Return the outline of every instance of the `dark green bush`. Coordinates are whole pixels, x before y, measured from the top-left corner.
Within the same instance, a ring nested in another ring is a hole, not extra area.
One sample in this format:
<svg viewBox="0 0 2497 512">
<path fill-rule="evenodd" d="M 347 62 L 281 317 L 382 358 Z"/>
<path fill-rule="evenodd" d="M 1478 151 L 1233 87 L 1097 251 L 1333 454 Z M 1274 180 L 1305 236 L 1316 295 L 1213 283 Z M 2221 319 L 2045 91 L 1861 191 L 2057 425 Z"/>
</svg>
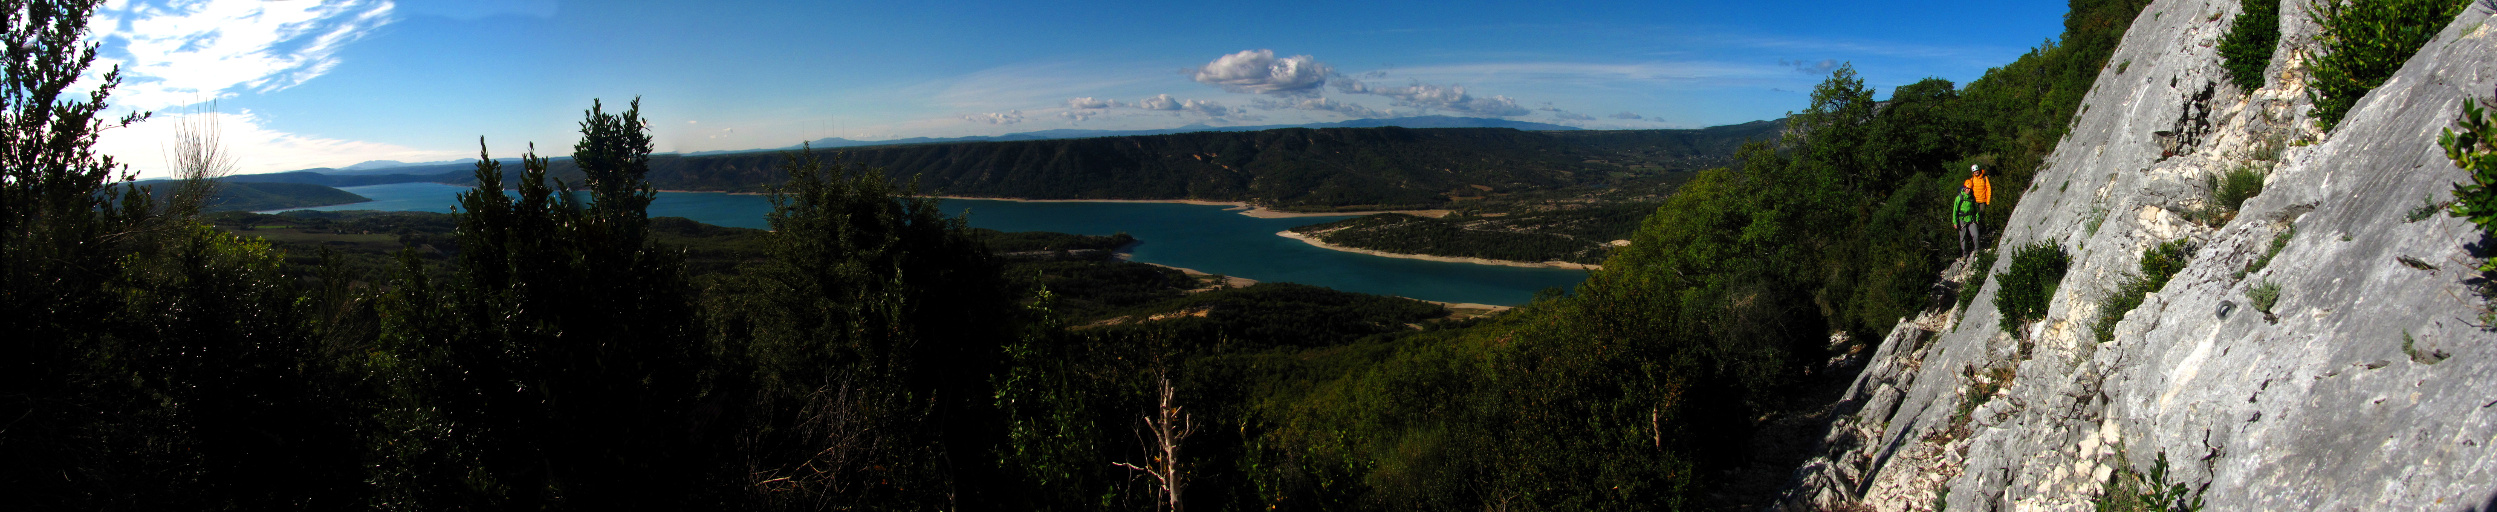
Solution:
<svg viewBox="0 0 2497 512">
<path fill-rule="evenodd" d="M 2336 0 L 2310 1 L 2308 7 L 2322 28 L 2317 38 L 2323 49 L 2312 62 L 2308 91 L 2315 101 L 2314 115 L 2322 129 L 2331 130 L 2362 97 L 2391 77 L 2423 46 L 2447 25 L 2468 4 L 2469 0 L 2353 0 L 2346 4 Z"/>
<path fill-rule="evenodd" d="M 2060 246 L 2051 242 L 2041 242 L 2018 249 L 2013 256 L 2013 262 L 2005 272 L 1994 277 L 2000 285 L 1993 301 L 2001 317 L 2001 327 L 2007 332 L 2017 332 L 2018 325 L 2043 317 L 2048 308 L 2050 299 L 2063 277 L 2070 261 L 2069 254 Z"/>
<path fill-rule="evenodd" d="M 2220 43 L 2220 51 L 2231 82 L 2243 91 L 2250 92 L 2262 87 L 2266 81 L 2263 75 L 2273 58 L 2279 37 L 2279 0 L 2243 0 L 2241 13 L 2233 19 L 2231 27 Z"/>
</svg>

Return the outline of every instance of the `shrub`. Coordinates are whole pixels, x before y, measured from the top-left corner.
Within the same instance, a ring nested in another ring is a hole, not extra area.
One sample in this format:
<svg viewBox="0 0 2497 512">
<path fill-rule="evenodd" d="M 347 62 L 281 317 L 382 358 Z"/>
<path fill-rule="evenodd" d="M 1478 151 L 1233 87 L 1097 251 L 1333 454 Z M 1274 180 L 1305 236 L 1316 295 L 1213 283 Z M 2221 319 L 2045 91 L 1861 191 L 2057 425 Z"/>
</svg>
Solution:
<svg viewBox="0 0 2497 512">
<path fill-rule="evenodd" d="M 2315 104 L 2313 112 L 2321 128 L 2331 130 L 2362 97 L 2396 73 L 2406 61 L 2439 32 L 2468 4 L 2468 0 L 2351 0 L 2347 5 L 2338 0 L 2309 1 L 2308 8 L 2321 26 L 2317 39 L 2323 48 L 2321 54 L 2312 61 L 2308 87 Z"/>
<path fill-rule="evenodd" d="M 2018 325 L 2043 317 L 2055 290 L 2060 283 L 2069 264 L 2069 254 L 2061 247 L 2051 242 L 2040 242 L 2018 249 L 2013 256 L 2013 261 L 2005 273 L 1994 275 L 1999 284 L 1994 303 L 2001 317 L 2001 329 L 2017 334 Z"/>
<path fill-rule="evenodd" d="M 2273 313 L 2273 309 L 2277 304 L 2281 291 L 2281 284 L 2267 280 L 2250 289 L 2247 293 L 2252 305 L 2256 310 L 2269 314 Z"/>
<path fill-rule="evenodd" d="M 2264 177 L 2261 171 L 2250 165 L 2244 165 L 2208 179 L 2211 202 L 2230 215 L 2239 211 L 2245 201 L 2261 193 L 2264 185 Z"/>
<path fill-rule="evenodd" d="M 2162 289 L 2172 276 L 2184 268 L 2190 256 L 2189 239 L 2179 239 L 2145 249 L 2141 257 L 2139 273 L 2128 273 L 2120 282 L 2117 288 L 2099 307 L 2099 319 L 2093 324 L 2092 331 L 2100 343 L 2112 341 L 2115 324 L 2144 301 L 2147 294 Z"/>
<path fill-rule="evenodd" d="M 2491 127 L 2490 115 L 2474 101 L 2466 100 L 2463 111 L 2457 122 L 2463 130 L 2458 133 L 2448 128 L 2440 135 L 2439 142 L 2455 165 L 2468 173 L 2470 182 L 2454 184 L 2452 215 L 2465 218 L 2479 226 L 2485 236 L 2497 236 L 2497 127 Z M 2481 265 L 2482 272 L 2497 271 L 2497 258 Z"/>
<path fill-rule="evenodd" d="M 2231 82 L 2243 91 L 2251 92 L 2265 85 L 2264 73 L 2273 59 L 2279 37 L 2279 0 L 2243 0 L 2243 11 L 2233 19 L 2231 27 L 2220 43 L 2220 51 Z"/>
<path fill-rule="evenodd" d="M 2115 465 L 2116 469 L 2104 484 L 2100 496 L 2093 500 L 2094 509 L 2103 512 L 2157 511 L 2198 511 L 2204 508 L 2202 490 L 2189 488 L 2181 482 L 2169 482 L 2169 464 L 2164 452 L 2160 452 L 2151 470 L 2147 473 L 2133 471 L 2120 455 Z"/>
</svg>

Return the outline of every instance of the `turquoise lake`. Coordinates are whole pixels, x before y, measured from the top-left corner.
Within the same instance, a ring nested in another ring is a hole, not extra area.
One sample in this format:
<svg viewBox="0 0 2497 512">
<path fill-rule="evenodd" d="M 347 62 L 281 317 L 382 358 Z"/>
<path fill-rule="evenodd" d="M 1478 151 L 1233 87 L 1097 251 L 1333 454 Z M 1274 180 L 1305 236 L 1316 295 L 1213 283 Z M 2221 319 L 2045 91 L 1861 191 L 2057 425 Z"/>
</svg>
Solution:
<svg viewBox="0 0 2497 512">
<path fill-rule="evenodd" d="M 943 207 L 949 214 L 966 215 L 971 226 L 1006 231 L 1048 231 L 1095 235 L 1126 232 L 1143 241 L 1132 248 L 1133 260 L 1271 282 L 1294 282 L 1350 291 L 1449 302 L 1515 305 L 1526 303 L 1541 289 L 1570 287 L 1585 279 L 1587 271 L 1499 266 L 1389 258 L 1322 249 L 1274 234 L 1294 226 L 1334 221 L 1346 217 L 1252 218 L 1219 206 L 1154 203 L 1026 202 L 982 200 L 944 200 Z M 676 216 L 716 225 L 765 229 L 769 200 L 759 195 L 662 192 L 647 211 L 651 217 Z M 431 183 L 406 183 L 342 188 L 374 201 L 315 208 L 321 210 L 451 211 L 457 194 L 468 187 Z"/>
</svg>

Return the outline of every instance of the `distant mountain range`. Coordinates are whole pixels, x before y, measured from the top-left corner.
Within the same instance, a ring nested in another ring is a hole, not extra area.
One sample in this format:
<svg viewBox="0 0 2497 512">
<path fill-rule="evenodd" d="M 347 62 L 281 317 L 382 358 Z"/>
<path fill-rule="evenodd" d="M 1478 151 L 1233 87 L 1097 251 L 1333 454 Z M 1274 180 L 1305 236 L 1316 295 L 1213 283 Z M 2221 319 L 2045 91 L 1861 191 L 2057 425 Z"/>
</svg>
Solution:
<svg viewBox="0 0 2497 512">
<path fill-rule="evenodd" d="M 883 169 L 897 180 L 917 180 L 922 191 L 933 194 L 1058 199 L 1182 199 L 1252 200 L 1271 205 L 1309 209 L 1361 207 L 1436 207 L 1483 193 L 1604 185 L 1619 180 L 1726 165 L 1743 141 L 1777 137 L 1783 122 L 1764 121 L 1692 130 L 1579 130 L 1564 126 L 1500 120 L 1433 116 L 1349 121 L 1312 127 L 1191 127 L 1143 131 L 1055 130 L 989 137 L 879 141 L 819 140 L 814 148 L 838 150 L 837 160 Z M 784 182 L 780 149 L 653 155 L 649 180 L 661 189 L 752 192 Z M 412 182 L 465 183 L 473 178 L 474 160 L 382 167 L 388 163 L 228 177 L 229 182 L 300 183 L 340 187 Z M 551 158 L 549 175 L 578 184 L 582 177 L 569 158 Z M 517 161 L 506 161 L 506 177 L 518 176 Z M 1443 127 L 1495 123 L 1496 127 Z"/>
<path fill-rule="evenodd" d="M 901 139 L 866 141 L 834 137 L 808 141 L 813 148 L 835 148 L 938 143 L 1040 140 L 1167 134 L 1213 131 L 1220 132 L 1249 132 L 1283 128 L 1362 128 L 1395 126 L 1409 128 L 1509 128 L 1531 131 L 1565 131 L 1582 129 L 1563 125 L 1498 119 L 1439 116 L 1416 116 L 1384 119 L 1360 119 L 1337 122 L 1294 125 L 1227 126 L 1218 127 L 1201 124 L 1192 124 L 1175 128 L 1148 130 L 1106 130 L 1056 129 L 998 135 L 943 138 L 916 137 Z M 305 169 L 294 172 L 317 172 L 329 175 L 430 174 L 426 172 L 403 170 L 412 167 L 432 168 L 450 166 L 464 167 L 473 166 L 477 159 L 466 159 L 413 163 L 390 160 L 373 160 L 342 167 Z M 702 151 L 681 154 L 688 156 L 794 150 L 801 145 L 776 148 Z M 518 164 L 518 158 L 498 159 L 508 166 Z"/>
</svg>

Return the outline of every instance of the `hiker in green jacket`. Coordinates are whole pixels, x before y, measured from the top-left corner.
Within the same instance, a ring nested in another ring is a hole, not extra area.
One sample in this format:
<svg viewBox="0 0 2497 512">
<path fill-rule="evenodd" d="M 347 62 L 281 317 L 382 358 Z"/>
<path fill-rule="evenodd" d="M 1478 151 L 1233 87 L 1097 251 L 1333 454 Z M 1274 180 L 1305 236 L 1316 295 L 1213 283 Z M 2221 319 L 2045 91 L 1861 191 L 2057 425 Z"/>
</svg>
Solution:
<svg viewBox="0 0 2497 512">
<path fill-rule="evenodd" d="M 1970 255 L 1978 250 L 1982 241 L 1980 215 L 1981 207 L 1972 189 L 1964 184 L 1959 193 L 1952 202 L 1951 216 L 1960 241 L 1960 252 L 1963 257 Z"/>
</svg>

